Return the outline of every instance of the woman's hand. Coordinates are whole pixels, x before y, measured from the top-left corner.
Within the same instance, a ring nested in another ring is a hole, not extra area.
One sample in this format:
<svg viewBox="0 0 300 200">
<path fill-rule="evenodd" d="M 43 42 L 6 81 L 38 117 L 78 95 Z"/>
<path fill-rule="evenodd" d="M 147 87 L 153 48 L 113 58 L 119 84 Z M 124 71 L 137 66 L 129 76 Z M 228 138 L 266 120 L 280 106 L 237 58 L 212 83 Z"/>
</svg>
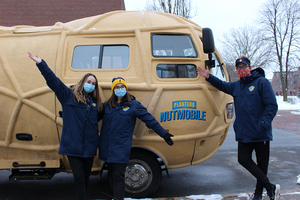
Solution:
<svg viewBox="0 0 300 200">
<path fill-rule="evenodd" d="M 198 74 L 206 78 L 209 78 L 209 71 L 208 66 L 206 66 L 206 70 L 199 67 L 198 66 L 196 70 Z"/>
<path fill-rule="evenodd" d="M 40 57 L 38 55 L 34 56 L 29 52 L 28 53 L 30 58 L 38 64 L 42 61 Z"/>
</svg>

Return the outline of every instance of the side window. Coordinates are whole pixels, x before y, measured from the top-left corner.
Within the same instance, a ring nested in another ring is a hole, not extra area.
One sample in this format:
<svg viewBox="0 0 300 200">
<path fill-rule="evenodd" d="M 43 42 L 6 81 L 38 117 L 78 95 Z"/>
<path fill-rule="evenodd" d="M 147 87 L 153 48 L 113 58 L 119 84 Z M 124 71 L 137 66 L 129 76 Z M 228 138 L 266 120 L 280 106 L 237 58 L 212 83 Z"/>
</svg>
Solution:
<svg viewBox="0 0 300 200">
<path fill-rule="evenodd" d="M 158 34 L 154 34 L 151 36 L 152 46 L 152 53 L 154 57 L 190 57 L 194 58 L 197 57 L 197 53 L 193 42 L 190 36 L 188 35 L 176 35 Z"/>
<path fill-rule="evenodd" d="M 212 68 L 213 75 L 217 77 L 221 80 L 226 81 L 226 78 L 223 67 L 222 68 L 222 63 L 220 63 L 220 61 L 217 55 L 215 54 L 213 54 L 212 59 L 215 60 L 215 67 Z"/>
<path fill-rule="evenodd" d="M 108 68 L 125 68 L 128 66 L 129 62 L 129 47 L 127 46 L 104 46 L 103 50 L 102 63 L 101 68 L 105 69 Z"/>
<path fill-rule="evenodd" d="M 77 69 L 99 69 L 124 68 L 128 67 L 129 61 L 129 47 L 126 45 L 79 45 L 81 46 L 76 46 L 74 49 L 72 61 L 72 68 Z"/>
<path fill-rule="evenodd" d="M 196 68 L 196 66 L 195 65 L 187 64 L 158 64 L 156 68 L 156 73 L 159 78 L 193 78 L 197 77 Z"/>
</svg>

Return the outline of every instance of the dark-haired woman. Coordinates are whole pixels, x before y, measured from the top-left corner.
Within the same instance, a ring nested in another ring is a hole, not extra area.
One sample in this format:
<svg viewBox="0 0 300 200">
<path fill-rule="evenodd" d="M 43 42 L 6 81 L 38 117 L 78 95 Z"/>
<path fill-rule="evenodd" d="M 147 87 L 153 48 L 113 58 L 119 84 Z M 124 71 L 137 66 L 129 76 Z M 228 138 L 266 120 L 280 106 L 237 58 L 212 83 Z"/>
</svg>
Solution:
<svg viewBox="0 0 300 200">
<path fill-rule="evenodd" d="M 136 98 L 127 92 L 127 84 L 122 77 L 118 77 L 113 79 L 111 89 L 113 93 L 109 99 L 103 104 L 103 109 L 99 118 L 103 118 L 100 137 L 99 158 L 107 163 L 108 167 L 108 176 L 113 182 L 113 195 L 115 200 L 120 200 L 124 198 L 125 188 L 124 176 L 126 167 L 129 161 L 132 141 L 132 137 L 137 117 L 144 122 L 149 129 L 153 129 L 157 134 L 164 138 L 168 145 L 173 145 L 173 142 L 171 138 L 173 135 L 169 134 L 146 109 L 140 102 L 135 99 Z"/>
<path fill-rule="evenodd" d="M 93 164 L 93 160 L 96 155 L 99 144 L 98 121 L 98 112 L 101 112 L 102 106 L 98 88 L 98 82 L 96 76 L 90 73 L 85 75 L 71 88 L 67 87 L 52 71 L 47 65 L 45 61 L 40 58 L 29 53 L 29 57 L 36 62 L 36 64 L 46 81 L 50 89 L 54 91 L 62 106 L 63 114 L 63 123 L 62 134 L 60 144 L 59 154 L 66 155 L 68 158 L 73 174 L 76 192 L 78 200 L 83 200 L 87 199 L 87 189 L 92 166 Z"/>
</svg>

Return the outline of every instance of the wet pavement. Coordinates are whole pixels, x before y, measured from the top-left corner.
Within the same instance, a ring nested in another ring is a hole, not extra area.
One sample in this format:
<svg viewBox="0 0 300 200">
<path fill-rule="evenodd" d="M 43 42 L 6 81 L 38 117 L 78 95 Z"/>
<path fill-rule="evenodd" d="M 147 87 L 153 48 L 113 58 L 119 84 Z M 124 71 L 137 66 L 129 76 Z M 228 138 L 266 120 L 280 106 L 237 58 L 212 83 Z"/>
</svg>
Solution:
<svg viewBox="0 0 300 200">
<path fill-rule="evenodd" d="M 280 129 L 281 130 L 295 133 L 299 135 L 300 135 L 300 107 L 298 111 L 288 110 L 282 111 L 278 111 L 276 116 L 273 121 L 272 126 L 274 128 Z M 280 191 L 279 200 L 300 200 L 300 191 L 299 187 L 295 184 L 295 188 L 299 188 L 297 189 Z M 222 199 L 227 200 L 247 200 L 252 199 L 251 195 L 254 193 L 235 193 L 233 194 L 222 194 Z M 212 196 L 207 195 L 207 196 L 202 197 L 198 198 L 192 198 L 195 199 L 208 199 L 213 200 Z M 265 193 L 262 200 L 267 200 L 269 199 Z M 173 198 L 177 200 L 182 199 L 183 198 Z M 300 145 L 299 143 L 299 147 L 300 149 Z M 218 199 L 217 196 L 216 199 Z"/>
<path fill-rule="evenodd" d="M 237 143 L 234 139 L 234 134 L 231 126 L 224 143 L 216 153 L 210 158 L 202 163 L 182 168 L 174 169 L 169 170 L 169 177 L 163 172 L 163 178 L 159 190 L 146 200 L 154 199 L 165 200 L 191 200 L 195 199 L 214 200 L 249 200 L 255 185 L 255 179 L 243 168 L 237 162 Z M 296 183 L 296 178 L 300 173 L 300 115 L 299 111 L 279 111 L 273 122 L 273 130 L 274 140 L 271 144 L 271 152 L 269 170 L 269 179 L 274 183 L 281 185 L 281 194 L 279 200 L 300 200 L 300 185 Z M 72 200 L 76 198 L 74 190 L 72 174 L 62 173 L 55 175 L 51 181 L 8 181 L 9 171 L 0 171 L 0 200 L 33 200 L 50 200 L 54 199 L 67 200 Z M 97 176 L 91 176 L 89 190 L 89 200 L 106 199 L 106 195 L 101 194 L 101 191 L 111 194 L 111 189 L 108 187 L 107 180 L 102 178 L 99 180 Z M 266 195 L 263 200 L 269 200 Z M 212 194 L 218 194 L 213 197 Z"/>
<path fill-rule="evenodd" d="M 299 144 L 300 126 L 300 111 L 278 111 L 277 114 L 272 123 L 274 140 L 271 144 L 271 152 L 269 172 L 270 177 L 269 178 L 274 181 L 281 184 L 283 190 L 281 190 L 279 200 L 300 200 L 300 185 L 296 183 L 295 177 L 300 173 L 299 163 L 300 142 Z M 199 189 L 199 193 L 194 194 L 203 194 L 203 195 L 183 197 L 165 198 L 159 198 L 159 200 L 175 199 L 173 200 L 187 199 L 222 200 L 220 199 L 229 200 L 250 200 L 252 199 L 251 195 L 253 194 L 252 189 L 255 185 L 251 177 L 244 176 L 240 182 L 236 179 L 232 178 L 233 180 L 228 180 L 228 185 L 222 185 L 222 178 L 218 177 L 219 178 L 210 177 L 209 180 L 220 181 L 222 186 L 225 190 L 216 190 L 215 193 L 211 192 L 211 194 L 219 194 L 219 196 L 210 195 L 203 189 L 208 184 L 212 186 L 214 184 L 204 180 L 200 185 L 203 187 Z M 228 157 L 224 160 L 229 160 L 228 153 L 235 154 L 232 147 L 235 145 L 234 136 L 229 134 L 224 143 L 216 154 L 211 158 L 200 165 L 207 165 L 207 168 L 203 168 L 206 172 L 208 168 L 214 171 L 221 170 L 221 169 L 213 170 L 212 167 L 216 166 L 214 160 L 220 160 L 225 157 Z M 235 160 L 235 156 L 231 156 L 231 162 L 237 164 Z M 226 168 L 227 164 L 222 161 L 222 168 Z M 246 171 L 242 167 L 235 166 L 239 170 Z M 244 178 L 249 178 L 251 183 L 247 183 Z M 269 199 L 265 193 L 263 200 L 267 200 Z M 238 193 L 230 193 L 230 191 L 235 191 Z M 205 177 L 202 173 L 199 177 Z M 165 188 L 173 188 L 170 185 Z M 227 187 L 234 187 L 234 189 L 230 189 Z M 191 169 L 196 166 L 190 166 Z M 226 173 L 230 173 L 229 169 Z M 231 167 L 234 167 L 233 163 Z M 292 169 L 294 165 L 296 167 Z M 189 188 L 185 189 L 189 191 Z M 214 175 L 219 176 L 215 173 Z M 244 191 L 240 190 L 243 188 Z M 231 131 L 233 131 L 231 126 Z M 168 180 L 167 178 L 163 180 Z"/>
<path fill-rule="evenodd" d="M 252 193 L 240 193 L 238 194 L 228 194 L 218 195 L 214 194 L 210 195 L 198 195 L 187 197 L 166 198 L 160 198 L 156 200 L 251 200 L 252 198 Z M 279 196 L 278 199 L 279 200 L 300 200 L 300 189 L 294 189 L 296 190 L 291 190 L 281 191 Z M 263 199 L 261 200 L 269 200 L 269 197 L 264 192 L 263 197 Z"/>
<path fill-rule="evenodd" d="M 296 133 L 300 135 L 300 107 L 298 111 L 278 111 L 276 116 L 273 121 L 272 126 L 272 127 L 277 128 L 282 130 Z"/>
</svg>

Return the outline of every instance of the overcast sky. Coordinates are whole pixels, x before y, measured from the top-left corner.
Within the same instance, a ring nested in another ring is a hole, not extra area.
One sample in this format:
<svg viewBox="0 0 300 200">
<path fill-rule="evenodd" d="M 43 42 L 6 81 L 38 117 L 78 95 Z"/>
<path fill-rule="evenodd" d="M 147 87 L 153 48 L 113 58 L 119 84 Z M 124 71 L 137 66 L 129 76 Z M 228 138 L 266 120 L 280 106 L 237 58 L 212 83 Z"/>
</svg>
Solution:
<svg viewBox="0 0 300 200">
<path fill-rule="evenodd" d="M 228 33 L 231 28 L 237 28 L 246 24 L 249 25 L 255 25 L 255 21 L 259 14 L 259 9 L 269 0 L 208 0 L 192 0 L 192 4 L 197 8 L 198 15 L 190 20 L 196 23 L 202 27 L 208 27 L 212 29 L 215 39 L 215 43 L 217 48 L 221 45 L 221 41 L 224 33 Z M 146 5 L 146 1 L 152 2 L 152 0 L 124 0 L 126 10 L 130 11 L 137 10 L 144 10 Z"/>
<path fill-rule="evenodd" d="M 192 0 L 192 4 L 197 8 L 197 16 L 190 20 L 194 22 L 203 27 L 208 27 L 212 29 L 214 35 L 215 43 L 216 47 L 220 49 L 222 43 L 224 33 L 229 33 L 231 28 L 238 28 L 245 25 L 254 26 L 259 16 L 259 11 L 264 3 L 268 2 L 268 0 L 205 0 Z M 125 9 L 128 11 L 134 11 L 145 10 L 146 4 L 147 1 L 152 2 L 152 0 L 124 0 L 125 4 Z M 268 78 L 272 78 L 272 72 L 268 77 Z"/>
</svg>

